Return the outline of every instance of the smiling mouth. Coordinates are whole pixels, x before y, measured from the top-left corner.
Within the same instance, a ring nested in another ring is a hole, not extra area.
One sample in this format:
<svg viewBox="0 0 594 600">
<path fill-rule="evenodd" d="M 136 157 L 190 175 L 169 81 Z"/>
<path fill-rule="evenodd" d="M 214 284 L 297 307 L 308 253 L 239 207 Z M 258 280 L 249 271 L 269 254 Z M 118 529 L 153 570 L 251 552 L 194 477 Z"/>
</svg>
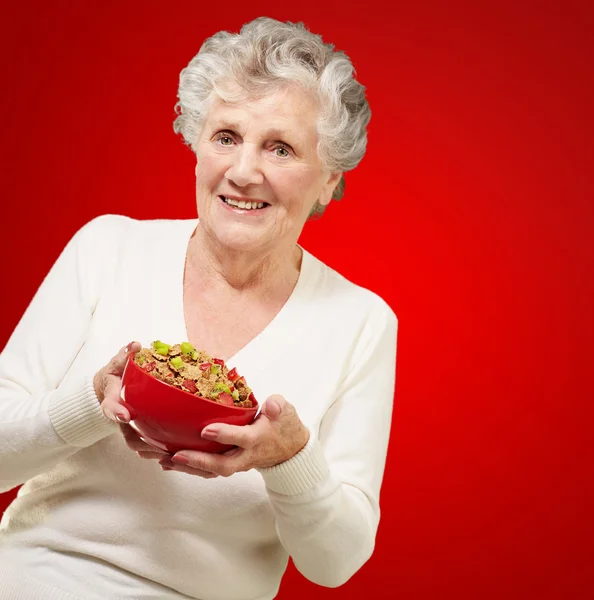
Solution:
<svg viewBox="0 0 594 600">
<path fill-rule="evenodd" d="M 224 203 L 231 207 L 236 208 L 242 210 L 250 211 L 254 211 L 261 210 L 269 206 L 269 204 L 265 202 L 255 202 L 240 200 L 240 201 L 220 195 L 219 198 Z"/>
</svg>

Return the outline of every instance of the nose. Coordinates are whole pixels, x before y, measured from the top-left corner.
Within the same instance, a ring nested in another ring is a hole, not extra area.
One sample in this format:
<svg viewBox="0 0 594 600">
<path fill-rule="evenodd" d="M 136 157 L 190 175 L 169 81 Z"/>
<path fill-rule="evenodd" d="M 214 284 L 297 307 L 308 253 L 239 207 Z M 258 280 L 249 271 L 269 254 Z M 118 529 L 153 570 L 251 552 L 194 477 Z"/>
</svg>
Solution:
<svg viewBox="0 0 594 600">
<path fill-rule="evenodd" d="M 227 178 L 240 187 L 244 187 L 251 184 L 259 184 L 263 183 L 264 177 L 259 164 L 260 158 L 258 154 L 257 148 L 244 142 L 233 154 L 231 160 L 231 164 L 225 174 Z"/>
</svg>

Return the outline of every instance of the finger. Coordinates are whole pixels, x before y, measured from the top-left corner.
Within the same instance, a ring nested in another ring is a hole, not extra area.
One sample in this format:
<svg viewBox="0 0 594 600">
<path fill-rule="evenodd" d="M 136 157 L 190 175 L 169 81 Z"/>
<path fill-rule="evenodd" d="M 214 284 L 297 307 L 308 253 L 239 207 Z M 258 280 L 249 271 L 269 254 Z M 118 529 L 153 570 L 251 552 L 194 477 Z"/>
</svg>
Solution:
<svg viewBox="0 0 594 600">
<path fill-rule="evenodd" d="M 215 441 L 222 444 L 236 446 L 246 449 L 252 449 L 262 434 L 263 429 L 266 425 L 264 420 L 255 420 L 252 424 L 245 426 L 238 426 L 220 423 L 209 425 L 202 430 L 201 435 L 202 438 L 210 441 Z"/>
<path fill-rule="evenodd" d="M 156 460 L 162 460 L 163 458 L 166 453 L 152 450 L 153 451 L 137 451 L 138 456 L 143 459 Z"/>
<path fill-rule="evenodd" d="M 104 398 L 101 406 L 105 416 L 119 423 L 128 423 L 131 418 L 130 413 L 126 407 L 120 402 L 121 380 L 117 377 L 111 375 L 107 375 L 107 382 L 104 393 Z"/>
<path fill-rule="evenodd" d="M 175 463 L 168 459 L 163 459 L 158 462 L 163 470 L 173 470 L 184 473 L 201 477 L 205 479 L 213 479 L 219 476 L 218 474 L 206 471 Z"/>
<path fill-rule="evenodd" d="M 122 375 L 129 354 L 142 350 L 142 346 L 139 342 L 133 341 L 126 346 L 121 348 L 119 352 L 111 359 L 108 368 L 109 373 L 118 376 Z"/>
<path fill-rule="evenodd" d="M 196 451 L 185 450 L 177 453 L 171 457 L 171 461 L 176 464 L 211 473 L 215 473 L 224 477 L 228 477 L 236 472 L 240 471 L 244 465 L 245 457 L 245 451 L 232 456 L 227 456 L 220 454 L 214 454 Z"/>
<path fill-rule="evenodd" d="M 161 466 L 162 470 L 167 471 L 175 471 L 191 475 L 198 476 L 204 479 L 213 479 L 219 477 L 219 474 L 210 473 L 187 467 L 180 465 L 175 465 L 171 467 Z"/>
<path fill-rule="evenodd" d="M 139 453 L 141 452 L 154 454 L 158 454 L 160 458 L 169 453 L 148 444 L 142 440 L 133 428 L 127 425 L 121 425 L 120 428 L 127 446 L 132 450 Z"/>
<path fill-rule="evenodd" d="M 237 447 L 236 447 L 221 453 L 224 456 L 234 456 L 244 451 L 242 450 L 244 449 Z"/>
</svg>

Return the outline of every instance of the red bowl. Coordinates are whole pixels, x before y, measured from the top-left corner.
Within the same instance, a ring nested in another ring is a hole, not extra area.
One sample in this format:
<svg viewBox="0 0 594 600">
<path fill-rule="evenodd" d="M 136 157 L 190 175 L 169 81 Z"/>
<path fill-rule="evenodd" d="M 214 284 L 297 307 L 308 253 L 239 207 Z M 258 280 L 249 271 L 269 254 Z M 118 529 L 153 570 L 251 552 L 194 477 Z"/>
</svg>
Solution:
<svg viewBox="0 0 594 600">
<path fill-rule="evenodd" d="M 201 432 L 207 425 L 214 423 L 225 423 L 239 426 L 249 424 L 254 419 L 259 405 L 254 401 L 254 406 L 249 408 L 224 405 L 177 388 L 155 378 L 140 368 L 133 360 L 134 352 L 128 359 L 123 373 L 121 395 L 123 403 L 130 412 L 132 420 L 130 424 L 146 443 L 171 453 L 186 449 L 198 450 L 213 453 L 221 452 L 234 447 L 202 439 Z"/>
</svg>

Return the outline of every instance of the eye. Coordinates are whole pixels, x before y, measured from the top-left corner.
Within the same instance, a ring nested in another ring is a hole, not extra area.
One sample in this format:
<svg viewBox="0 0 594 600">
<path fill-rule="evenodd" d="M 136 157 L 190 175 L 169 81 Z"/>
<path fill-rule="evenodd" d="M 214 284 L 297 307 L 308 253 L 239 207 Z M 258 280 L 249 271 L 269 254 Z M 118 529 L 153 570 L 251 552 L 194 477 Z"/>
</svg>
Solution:
<svg viewBox="0 0 594 600">
<path fill-rule="evenodd" d="M 277 157 L 284 158 L 288 157 L 290 155 L 288 149 L 283 146 L 277 146 L 274 150 L 275 153 Z"/>
<path fill-rule="evenodd" d="M 234 140 L 230 131 L 218 131 L 214 136 L 213 141 L 223 146 L 228 147 L 232 146 L 234 144 Z"/>
</svg>

